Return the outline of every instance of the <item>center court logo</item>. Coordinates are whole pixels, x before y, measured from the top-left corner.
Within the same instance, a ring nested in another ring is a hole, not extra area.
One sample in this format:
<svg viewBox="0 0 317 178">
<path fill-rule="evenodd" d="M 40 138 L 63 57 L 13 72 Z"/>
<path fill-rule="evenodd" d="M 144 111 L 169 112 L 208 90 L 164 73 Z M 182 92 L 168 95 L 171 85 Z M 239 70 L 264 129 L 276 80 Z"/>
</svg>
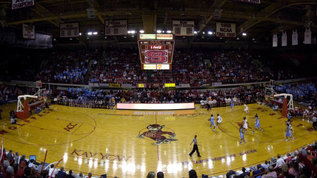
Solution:
<svg viewBox="0 0 317 178">
<path fill-rule="evenodd" d="M 170 143 L 172 141 L 176 141 L 178 140 L 173 138 L 177 135 L 172 131 L 165 131 L 161 130 L 166 126 L 164 125 L 155 124 L 151 124 L 146 127 L 147 131 L 145 131 L 142 133 L 140 132 L 144 131 L 142 130 L 138 133 L 141 133 L 141 134 L 137 137 L 142 138 L 146 137 L 151 139 L 157 142 L 151 143 L 154 145 L 158 145 L 163 143 L 164 144 Z"/>
</svg>

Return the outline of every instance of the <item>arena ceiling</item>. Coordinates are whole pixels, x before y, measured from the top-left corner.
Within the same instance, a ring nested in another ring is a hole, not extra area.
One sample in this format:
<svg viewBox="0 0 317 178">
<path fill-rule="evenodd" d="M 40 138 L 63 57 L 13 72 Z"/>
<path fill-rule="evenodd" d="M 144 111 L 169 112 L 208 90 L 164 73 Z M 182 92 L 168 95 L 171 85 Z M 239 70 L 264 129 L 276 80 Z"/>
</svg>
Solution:
<svg viewBox="0 0 317 178">
<path fill-rule="evenodd" d="M 97 30 L 102 33 L 104 29 L 104 20 L 124 19 L 128 19 L 128 29 L 138 30 L 146 28 L 145 25 L 149 23 L 144 16 L 151 16 L 152 21 L 157 29 L 167 30 L 171 30 L 172 20 L 178 19 L 195 20 L 195 29 L 199 32 L 210 30 L 215 31 L 215 22 L 219 21 L 226 22 L 233 22 L 237 24 L 237 30 L 238 34 L 245 32 L 251 35 L 264 35 L 300 27 L 311 26 L 314 32 L 316 32 L 317 23 L 316 12 L 317 0 L 261 0 L 261 4 L 246 3 L 235 0 L 155 0 L 151 1 L 147 0 L 135 0 L 137 1 L 126 0 L 35 0 L 35 5 L 31 7 L 15 10 L 11 10 L 11 0 L 0 0 L 0 5 L 1 9 L 0 18 L 2 26 L 21 28 L 21 24 L 26 23 L 33 23 L 36 27 L 36 31 L 52 33 L 55 37 L 59 35 L 59 24 L 65 22 L 80 22 L 80 31 L 84 33 L 88 30 Z M 87 18 L 87 8 L 93 8 L 96 18 Z"/>
</svg>

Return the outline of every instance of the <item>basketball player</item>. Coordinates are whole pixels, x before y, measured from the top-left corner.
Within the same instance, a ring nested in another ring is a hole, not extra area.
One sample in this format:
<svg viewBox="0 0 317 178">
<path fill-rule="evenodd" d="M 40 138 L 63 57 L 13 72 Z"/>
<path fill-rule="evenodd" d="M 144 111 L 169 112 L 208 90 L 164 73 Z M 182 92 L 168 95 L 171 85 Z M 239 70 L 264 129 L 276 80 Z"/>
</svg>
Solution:
<svg viewBox="0 0 317 178">
<path fill-rule="evenodd" d="M 232 98 L 230 102 L 230 104 L 231 102 L 230 107 L 232 110 L 234 106 L 234 102 Z"/>
<path fill-rule="evenodd" d="M 244 106 L 244 111 L 247 113 L 249 113 L 249 110 L 247 105 L 245 103 Z"/>
<path fill-rule="evenodd" d="M 219 124 L 220 125 L 222 121 L 222 117 L 218 114 L 217 115 L 217 128 L 219 128 Z"/>
<path fill-rule="evenodd" d="M 245 135 L 247 133 L 248 125 L 248 123 L 246 117 L 242 118 L 244 119 L 243 122 L 243 127 L 245 131 Z"/>
<path fill-rule="evenodd" d="M 198 156 L 198 157 L 202 157 L 201 156 L 198 149 L 197 138 L 196 140 L 197 136 L 198 135 L 195 135 L 193 140 L 190 145 L 192 145 L 192 143 L 194 143 L 192 151 L 189 153 L 190 158 L 195 151 L 196 151 Z"/>
<path fill-rule="evenodd" d="M 317 114 L 313 115 L 312 119 L 313 121 L 313 127 L 316 131 L 317 129 L 317 115 L 315 115 Z"/>
<path fill-rule="evenodd" d="M 257 114 L 255 116 L 256 121 L 255 119 L 255 127 L 253 131 L 254 134 L 255 130 L 259 129 L 262 133 L 263 131 L 263 130 L 260 126 L 260 120 Z"/>
<path fill-rule="evenodd" d="M 293 132 L 292 127 L 291 125 L 287 123 L 286 128 L 286 141 L 289 141 L 289 137 L 290 138 L 294 140 L 294 137 L 292 137 L 292 130 Z"/>
<path fill-rule="evenodd" d="M 242 140 L 244 142 L 246 142 L 244 138 L 243 127 L 241 124 L 239 131 L 240 133 L 240 144 L 242 144 Z"/>
<path fill-rule="evenodd" d="M 207 111 L 211 110 L 212 101 L 210 96 L 209 98 L 208 96 L 207 103 Z"/>
<path fill-rule="evenodd" d="M 309 122 L 309 117 L 310 113 L 308 109 L 305 109 L 303 115 L 303 120 L 302 118 L 303 122 L 306 118 Z"/>
<path fill-rule="evenodd" d="M 215 121 L 213 114 L 211 114 L 210 120 L 211 124 L 210 127 L 211 129 L 213 125 L 213 131 L 215 131 L 215 126 L 216 128 Z"/>
<path fill-rule="evenodd" d="M 287 124 L 289 125 L 292 130 L 292 124 L 290 119 L 288 119 L 286 123 Z"/>
</svg>

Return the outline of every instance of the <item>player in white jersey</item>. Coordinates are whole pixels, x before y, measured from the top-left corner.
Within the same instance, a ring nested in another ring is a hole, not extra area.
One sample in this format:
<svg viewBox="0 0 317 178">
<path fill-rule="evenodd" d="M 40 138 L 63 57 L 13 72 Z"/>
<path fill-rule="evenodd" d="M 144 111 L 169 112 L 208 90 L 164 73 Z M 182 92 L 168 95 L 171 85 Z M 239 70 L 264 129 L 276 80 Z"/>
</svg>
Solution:
<svg viewBox="0 0 317 178">
<path fill-rule="evenodd" d="M 222 121 L 222 117 L 218 114 L 217 115 L 217 128 L 219 128 L 219 124 L 220 125 Z"/>
<path fill-rule="evenodd" d="M 303 120 L 302 118 L 303 122 L 306 118 L 309 122 L 309 117 L 310 113 L 308 109 L 305 109 L 303 115 Z"/>
<path fill-rule="evenodd" d="M 244 111 L 247 113 L 249 113 L 249 110 L 247 105 L 245 103 L 244 106 Z"/>
<path fill-rule="evenodd" d="M 248 123 L 246 117 L 244 117 L 243 123 L 243 127 L 245 131 L 245 135 L 247 133 L 248 125 Z"/>
</svg>

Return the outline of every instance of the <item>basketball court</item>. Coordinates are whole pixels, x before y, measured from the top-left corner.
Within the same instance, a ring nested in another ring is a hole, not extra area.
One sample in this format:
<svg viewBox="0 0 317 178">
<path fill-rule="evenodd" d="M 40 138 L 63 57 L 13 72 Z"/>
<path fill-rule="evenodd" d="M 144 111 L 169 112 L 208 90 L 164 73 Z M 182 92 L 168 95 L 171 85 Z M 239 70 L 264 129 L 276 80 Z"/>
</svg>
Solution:
<svg viewBox="0 0 317 178">
<path fill-rule="evenodd" d="M 256 104 L 249 105 L 250 113 L 246 114 L 243 111 L 243 106 L 235 106 L 232 111 L 229 107 L 213 108 L 210 112 L 204 109 L 165 111 L 150 111 L 116 110 L 81 108 L 53 105 L 39 114 L 33 115 L 24 121 L 18 119 L 18 125 L 11 125 L 8 119 L 1 120 L 1 133 L 4 140 L 4 147 L 27 156 L 36 154 L 36 162 L 44 161 L 45 151 L 48 151 L 46 162 L 51 163 L 56 162 L 63 158 L 59 166 L 64 166 L 67 170 L 71 169 L 75 172 L 92 173 L 99 176 L 105 173 L 109 176 L 128 177 L 145 177 L 149 171 L 163 171 L 166 177 L 188 177 L 188 171 L 193 168 L 197 171 L 198 175 L 206 174 L 210 176 L 223 175 L 229 170 L 235 170 L 259 164 L 278 154 L 286 154 L 314 142 L 317 134 L 312 128 L 311 124 L 296 117 L 293 122 L 295 140 L 286 142 L 285 138 L 286 118 L 280 119 L 280 112 L 274 112 L 270 108 Z M 246 134 L 246 143 L 239 144 L 239 132 L 238 127 L 245 115 L 251 127 Z M 214 132 L 210 129 L 208 120 L 211 113 L 215 115 L 219 113 L 223 118 L 222 126 Z M 199 135 L 197 139 L 202 158 L 198 158 L 195 152 L 191 159 L 188 155 L 192 148 L 190 144 L 195 134 Z M 253 130 L 255 121 L 254 117 L 255 113 L 259 115 L 263 132 L 257 131 L 253 134 L 250 130 Z M 2 106 L 4 118 L 8 118 L 7 113 L 14 108 L 14 104 Z M 154 141 L 158 133 L 166 139 L 161 143 Z"/>
</svg>

